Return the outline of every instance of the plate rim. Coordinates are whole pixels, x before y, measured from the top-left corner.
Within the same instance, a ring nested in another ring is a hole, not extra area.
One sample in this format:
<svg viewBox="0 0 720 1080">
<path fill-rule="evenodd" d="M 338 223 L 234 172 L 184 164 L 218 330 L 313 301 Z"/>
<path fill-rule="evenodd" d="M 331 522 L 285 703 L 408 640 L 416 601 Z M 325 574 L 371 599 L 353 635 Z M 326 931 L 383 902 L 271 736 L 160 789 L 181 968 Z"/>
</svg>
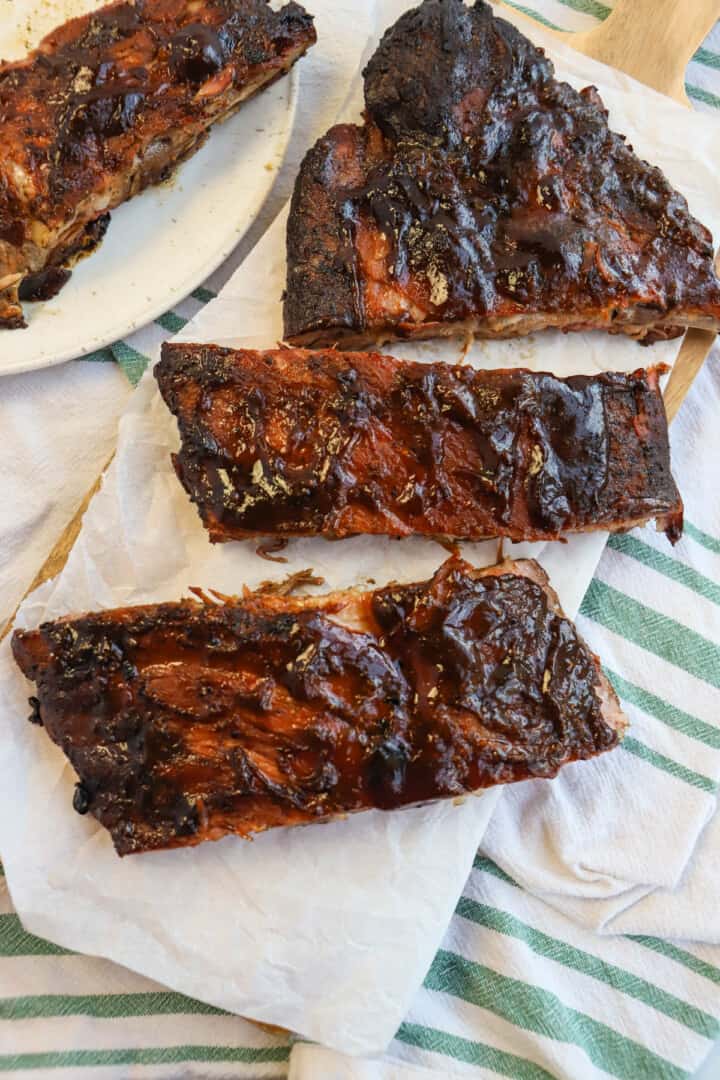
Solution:
<svg viewBox="0 0 720 1080">
<path fill-rule="evenodd" d="M 263 188 L 261 197 L 241 231 L 228 234 L 227 241 L 203 262 L 201 266 L 186 276 L 181 285 L 172 291 L 162 303 L 147 306 L 138 320 L 134 324 L 117 324 L 112 330 L 98 336 L 78 350 L 62 350 L 52 357 L 45 356 L 37 360 L 21 359 L 7 363 L 3 361 L 0 346 L 0 378 L 47 369 L 75 360 L 83 360 L 93 353 L 105 349 L 152 324 L 160 316 L 166 313 L 177 303 L 185 299 L 228 259 L 252 226 L 275 185 L 280 169 L 284 163 L 294 127 L 299 97 L 300 70 L 296 62 L 279 84 L 287 86 L 287 106 L 284 112 L 284 125 L 280 135 L 282 146 L 280 161 L 268 186 Z M 225 122 L 231 122 L 242 109 L 242 104 L 240 109 Z M 179 220 L 175 228 L 182 228 Z M 22 329 L 13 332 L 23 334 Z M 257 96 L 262 97 L 263 89 Z M 126 329 L 117 329 L 121 325 Z"/>
</svg>

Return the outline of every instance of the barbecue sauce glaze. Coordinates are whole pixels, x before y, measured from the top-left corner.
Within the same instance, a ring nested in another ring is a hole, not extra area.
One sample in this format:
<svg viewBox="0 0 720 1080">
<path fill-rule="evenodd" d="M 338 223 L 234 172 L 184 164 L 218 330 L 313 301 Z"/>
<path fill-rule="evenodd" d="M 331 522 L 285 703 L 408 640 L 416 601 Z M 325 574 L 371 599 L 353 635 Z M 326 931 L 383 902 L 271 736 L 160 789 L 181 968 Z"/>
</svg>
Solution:
<svg viewBox="0 0 720 1080">
<path fill-rule="evenodd" d="M 460 795 L 494 784 L 554 775 L 563 764 L 612 748 L 619 738 L 600 701 L 608 695 L 597 661 L 550 599 L 540 569 L 529 563 L 536 581 L 507 567 L 480 573 L 458 560 L 449 560 L 428 583 L 385 587 L 353 598 L 353 626 L 339 622 L 342 599 L 294 600 L 253 595 L 221 606 L 184 602 L 89 615 L 14 633 L 13 649 L 22 670 L 38 684 L 32 717 L 66 753 L 80 778 L 74 808 L 94 815 L 110 831 L 119 854 L 195 843 L 234 831 L 244 836 L 277 825 L 301 824 L 374 807 L 385 810 Z"/>
<path fill-rule="evenodd" d="M 556 538 L 560 532 L 594 527 L 621 528 L 656 515 L 672 540 L 681 530 L 682 505 L 670 471 L 667 429 L 656 370 L 562 378 L 520 369 L 487 371 L 463 366 L 406 362 L 374 354 L 278 350 L 261 353 L 185 344 L 166 346 L 155 373 L 165 400 L 178 419 L 183 445 L 174 459 L 179 477 L 216 541 L 257 534 L 346 536 L 361 532 L 401 536 L 413 533 L 474 539 L 501 536 L 527 540 Z"/>
</svg>

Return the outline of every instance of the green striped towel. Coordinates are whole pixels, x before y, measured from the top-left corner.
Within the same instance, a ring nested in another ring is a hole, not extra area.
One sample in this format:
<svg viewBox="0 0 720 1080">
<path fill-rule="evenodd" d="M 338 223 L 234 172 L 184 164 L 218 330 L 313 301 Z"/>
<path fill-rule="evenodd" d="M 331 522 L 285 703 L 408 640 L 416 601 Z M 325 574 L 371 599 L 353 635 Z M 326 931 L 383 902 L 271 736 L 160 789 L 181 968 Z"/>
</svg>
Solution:
<svg viewBox="0 0 720 1080">
<path fill-rule="evenodd" d="M 547 865 L 515 854 L 496 824 L 477 859 L 447 935 L 410 1012 L 382 1062 L 355 1062 L 306 1043 L 296 1043 L 166 990 L 109 963 L 72 954 L 24 933 L 0 877 L 0 1072 L 31 1077 L 165 1078 L 186 1077 L 288 1077 L 292 1080 L 410 1080 L 428 1075 L 579 1079 L 610 1076 L 652 1080 L 691 1076 L 720 1034 L 720 947 L 696 942 L 720 939 L 717 858 L 720 818 L 713 815 L 720 762 L 720 715 L 713 709 L 720 673 L 720 500 L 715 477 L 720 388 L 717 354 L 706 366 L 673 429 L 676 472 L 688 506 L 686 537 L 673 553 L 646 530 L 610 543 L 582 609 L 582 630 L 605 659 L 634 726 L 630 742 L 613 757 L 641 782 L 628 794 L 645 800 L 642 822 L 651 842 L 636 846 L 638 820 L 620 803 L 611 822 L 625 821 L 633 859 L 660 852 L 652 891 L 635 896 L 616 886 L 648 877 L 616 861 L 605 869 L 610 888 L 602 896 L 595 865 L 592 889 L 578 896 L 580 852 L 559 851 L 549 889 Z M 223 270 L 169 315 L 95 359 L 116 359 L 135 383 L 162 339 L 177 331 L 224 282 Z M 714 31 L 688 70 L 688 91 L 702 109 L 720 108 L 720 32 Z M 566 29 L 584 29 L 609 12 L 598 0 L 534 0 L 518 7 Z M 587 782 L 587 806 L 597 828 L 608 818 L 606 792 Z M 502 800 L 503 813 L 511 814 L 511 800 Z"/>
</svg>

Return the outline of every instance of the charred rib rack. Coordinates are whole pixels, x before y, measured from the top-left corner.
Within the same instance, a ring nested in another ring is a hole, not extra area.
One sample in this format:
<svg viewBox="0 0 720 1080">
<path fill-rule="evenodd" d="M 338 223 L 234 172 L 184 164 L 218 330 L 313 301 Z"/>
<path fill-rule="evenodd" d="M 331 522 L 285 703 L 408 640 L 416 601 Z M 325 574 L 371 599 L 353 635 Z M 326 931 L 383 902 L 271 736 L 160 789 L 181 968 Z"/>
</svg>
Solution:
<svg viewBox="0 0 720 1080">
<path fill-rule="evenodd" d="M 298 3 L 290 3 L 275 13 L 264 0 L 144 0 L 120 1 L 68 22 L 47 36 L 24 61 L 0 65 L 0 327 L 15 328 L 24 326 L 21 300 L 45 299 L 55 294 L 69 278 L 68 264 L 100 243 L 109 221 L 109 211 L 150 184 L 157 183 L 202 144 L 211 125 L 232 113 L 245 99 L 284 73 L 316 40 L 311 18 Z"/>
<path fill-rule="evenodd" d="M 366 124 L 334 126 L 307 155 L 297 181 L 288 224 L 288 268 L 284 337 L 293 344 L 357 348 L 397 339 L 473 333 L 483 337 L 513 337 L 551 326 L 565 330 L 602 329 L 648 341 L 678 335 L 684 326 L 720 327 L 720 284 L 714 270 L 712 238 L 659 170 L 639 159 L 621 136 L 610 131 L 604 106 L 593 86 L 579 92 L 555 79 L 553 66 L 539 49 L 481 0 L 469 8 L 460 0 L 426 0 L 387 31 L 365 72 Z"/>
<path fill-rule="evenodd" d="M 217 606 L 190 601 L 108 611 L 44 624 L 36 631 L 15 631 L 12 644 L 17 664 L 38 687 L 33 716 L 67 755 L 79 778 L 74 804 L 79 813 L 92 813 L 109 831 L 119 854 L 190 845 L 234 833 L 245 836 L 277 826 L 306 824 L 375 807 L 386 810 L 452 797 L 496 784 L 555 775 L 563 765 L 613 748 L 627 724 L 598 662 L 563 615 L 540 567 L 532 562 L 507 563 L 481 572 L 458 560 L 449 560 L 429 582 L 300 598 L 255 594 Z"/>
<path fill-rule="evenodd" d="M 674 542 L 682 530 L 682 504 L 670 471 L 667 424 L 658 384 L 659 369 L 566 378 L 520 370 L 478 371 L 466 366 L 409 362 L 372 354 L 294 350 L 235 351 L 207 345 L 166 344 L 156 375 L 165 401 L 178 420 L 182 443 L 174 459 L 177 473 L 215 542 L 271 533 L 278 536 L 321 535 L 337 539 L 359 533 L 401 536 L 416 534 L 474 540 L 498 536 L 519 540 L 556 539 L 561 533 L 597 529 L 623 531 L 653 518 Z"/>
</svg>

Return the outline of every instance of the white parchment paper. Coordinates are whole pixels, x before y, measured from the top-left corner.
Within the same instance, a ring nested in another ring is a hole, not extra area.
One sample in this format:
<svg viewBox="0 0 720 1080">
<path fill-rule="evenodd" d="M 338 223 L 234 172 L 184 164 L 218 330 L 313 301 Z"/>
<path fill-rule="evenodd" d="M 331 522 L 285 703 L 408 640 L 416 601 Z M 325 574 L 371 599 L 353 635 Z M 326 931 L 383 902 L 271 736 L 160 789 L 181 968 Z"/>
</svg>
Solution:
<svg viewBox="0 0 720 1080">
<path fill-rule="evenodd" d="M 188 850 L 117 859 L 107 834 L 91 820 L 72 813 L 73 772 L 42 731 L 26 723 L 29 686 L 12 665 L 7 640 L 0 649 L 0 706 L 4 735 L 0 748 L 0 848 L 13 900 L 27 928 L 67 947 L 107 957 L 179 990 L 246 1016 L 283 1026 L 349 1053 L 368 1054 L 381 1051 L 393 1035 L 438 946 L 499 793 L 495 790 L 464 802 L 386 814 L 375 812 L 320 827 L 270 832 L 250 843 L 234 838 Z M 147 372 L 121 422 L 117 456 L 85 518 L 81 536 L 59 578 L 38 590 L 22 607 L 18 621 L 24 627 L 73 611 L 178 598 L 193 584 L 229 592 L 308 566 L 326 578 L 328 588 L 426 577 L 445 559 L 445 552 L 431 541 L 358 538 L 338 543 L 304 539 L 290 543 L 286 568 L 257 559 L 251 542 L 212 547 L 172 471 L 168 454 L 179 445 L 175 428 Z M 719 126 L 538 34 L 564 76 L 577 86 L 595 82 L 609 107 L 613 127 L 628 134 L 640 154 L 657 163 L 687 196 L 693 212 L 719 235 L 720 219 L 716 177 L 720 169 Z M 281 337 L 281 297 L 285 278 L 283 214 L 215 300 L 184 331 L 181 338 L 267 348 Z M 468 360 L 478 366 L 527 366 L 560 374 L 634 368 L 650 362 L 673 362 L 679 342 L 661 343 L 646 351 L 630 341 L 598 334 L 542 334 L 515 342 L 474 344 Z M 606 539 L 598 534 L 573 538 L 565 545 L 517 545 L 512 553 L 533 553 L 548 570 L 569 614 L 575 614 Z M 397 356 L 457 359 L 458 344 L 430 341 L 396 348 Z M 464 554 L 478 565 L 494 560 L 495 544 L 464 545 Z M 408 3 L 380 4 L 382 25 L 388 25 Z M 359 82 L 357 78 L 344 119 L 359 113 Z"/>
</svg>

